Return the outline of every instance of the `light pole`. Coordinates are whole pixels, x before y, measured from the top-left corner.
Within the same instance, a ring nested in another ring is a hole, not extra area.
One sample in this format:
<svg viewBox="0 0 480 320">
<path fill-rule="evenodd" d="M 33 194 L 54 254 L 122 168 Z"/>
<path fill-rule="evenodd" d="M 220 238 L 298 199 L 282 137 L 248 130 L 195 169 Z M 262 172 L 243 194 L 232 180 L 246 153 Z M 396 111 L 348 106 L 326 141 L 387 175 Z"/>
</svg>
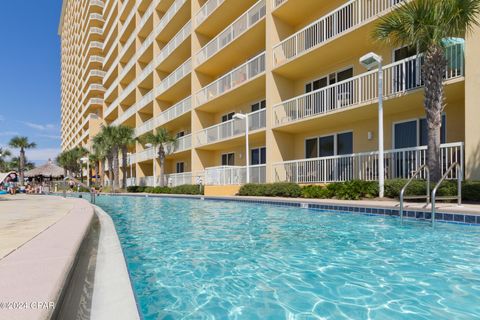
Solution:
<svg viewBox="0 0 480 320">
<path fill-rule="evenodd" d="M 156 187 L 156 153 L 154 149 L 153 166 L 153 187 Z M 148 143 L 144 145 L 146 146 L 144 147 L 148 148 L 152 148 L 154 144 Z"/>
<path fill-rule="evenodd" d="M 235 119 L 241 120 L 245 120 L 245 125 L 246 131 L 245 129 L 246 149 L 246 183 L 250 183 L 249 161 L 249 124 L 248 115 L 237 113 L 233 115 L 234 120 Z"/>
<path fill-rule="evenodd" d="M 89 165 L 89 161 L 88 157 L 83 157 L 79 160 L 83 163 L 86 163 L 87 167 L 87 186 L 90 187 L 90 178 Z"/>
<path fill-rule="evenodd" d="M 384 181 L 385 177 L 384 164 L 384 144 L 383 113 L 383 78 L 382 57 L 372 52 L 360 57 L 360 64 L 369 70 L 376 68 L 378 68 L 378 142 L 379 162 L 378 166 L 379 186 L 379 197 L 382 198 L 384 197 Z"/>
<path fill-rule="evenodd" d="M 132 184 L 132 176 L 133 178 L 132 169 L 132 153 L 130 152 L 128 152 L 127 155 L 130 167 L 130 181 Z"/>
</svg>

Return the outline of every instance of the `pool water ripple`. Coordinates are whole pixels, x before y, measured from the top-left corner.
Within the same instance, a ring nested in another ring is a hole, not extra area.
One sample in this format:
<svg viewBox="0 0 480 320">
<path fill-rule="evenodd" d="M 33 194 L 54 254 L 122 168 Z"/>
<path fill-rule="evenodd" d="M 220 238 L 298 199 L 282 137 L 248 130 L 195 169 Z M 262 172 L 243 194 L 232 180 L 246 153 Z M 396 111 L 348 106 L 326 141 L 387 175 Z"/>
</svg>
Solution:
<svg viewBox="0 0 480 320">
<path fill-rule="evenodd" d="M 98 204 L 112 216 L 123 247 L 140 310 L 143 319 L 480 319 L 480 247 L 480 228 L 462 225 L 440 224 L 433 230 L 427 222 L 411 221 L 401 224 L 399 218 L 315 211 L 304 209 L 244 203 L 171 199 L 104 196 L 97 199 Z"/>
</svg>

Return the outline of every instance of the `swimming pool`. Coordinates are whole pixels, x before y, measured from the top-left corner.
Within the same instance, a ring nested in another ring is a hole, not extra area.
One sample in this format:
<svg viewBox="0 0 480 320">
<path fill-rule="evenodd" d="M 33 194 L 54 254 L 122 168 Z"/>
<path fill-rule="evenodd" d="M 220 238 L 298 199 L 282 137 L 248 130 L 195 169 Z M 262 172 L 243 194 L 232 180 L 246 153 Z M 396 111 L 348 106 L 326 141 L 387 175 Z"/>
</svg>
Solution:
<svg viewBox="0 0 480 320">
<path fill-rule="evenodd" d="M 278 206 L 233 202 L 205 201 L 185 199 L 101 196 L 96 203 L 112 216 L 123 248 L 140 311 L 144 319 L 349 319 L 469 319 L 480 318 L 480 245 L 480 227 L 440 223 L 433 230 L 428 222 L 410 221 L 401 222 L 395 217 L 329 212 Z"/>
</svg>

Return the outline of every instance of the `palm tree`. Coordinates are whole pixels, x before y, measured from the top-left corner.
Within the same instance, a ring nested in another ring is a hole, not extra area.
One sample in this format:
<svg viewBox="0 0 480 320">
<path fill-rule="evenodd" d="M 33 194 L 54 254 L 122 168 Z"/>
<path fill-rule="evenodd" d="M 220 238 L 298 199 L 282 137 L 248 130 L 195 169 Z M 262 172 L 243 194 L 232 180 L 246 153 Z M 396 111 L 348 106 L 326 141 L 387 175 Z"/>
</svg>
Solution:
<svg viewBox="0 0 480 320">
<path fill-rule="evenodd" d="M 68 174 L 67 170 L 68 164 L 68 155 L 66 151 L 62 152 L 56 157 L 56 163 L 64 169 L 64 176 L 65 178 Z"/>
<path fill-rule="evenodd" d="M 465 37 L 466 33 L 471 32 L 474 26 L 480 25 L 477 19 L 480 9 L 480 0 L 415 0 L 408 2 L 404 2 L 394 11 L 380 20 L 373 33 L 375 39 L 392 46 L 412 46 L 420 52 L 424 52 L 424 62 L 422 68 L 422 79 L 424 83 L 424 106 L 426 113 L 428 136 L 427 163 L 431 173 L 431 180 L 435 182 L 439 181 L 441 177 L 440 157 L 441 115 L 445 105 L 443 79 L 447 66 L 447 60 L 445 50 L 445 39 L 453 37 Z"/>
<path fill-rule="evenodd" d="M 68 173 L 76 175 L 82 176 L 82 166 L 80 162 L 81 158 L 88 154 L 88 150 L 83 147 L 76 147 L 69 150 L 64 151 L 57 156 L 56 161 L 58 164 L 64 168 L 64 174 L 66 177 Z"/>
<path fill-rule="evenodd" d="M 100 183 L 103 187 L 104 183 L 104 176 L 107 158 L 107 154 L 109 153 L 109 148 L 106 141 L 105 137 L 101 131 L 100 133 L 96 135 L 93 139 L 93 148 L 94 152 L 93 154 L 98 158 L 99 164 L 99 170 L 97 171 L 97 175 L 100 175 Z"/>
<path fill-rule="evenodd" d="M 156 133 L 151 132 L 147 134 L 143 137 L 143 142 L 152 144 L 154 149 L 158 147 L 158 154 L 160 161 L 160 187 L 165 186 L 164 175 L 164 166 L 165 160 L 167 153 L 168 147 L 174 145 L 177 139 L 169 133 L 165 128 L 159 128 Z"/>
<path fill-rule="evenodd" d="M 130 127 L 120 125 L 117 128 L 117 141 L 119 145 L 122 155 L 122 188 L 126 189 L 127 185 L 127 168 L 128 164 L 127 159 L 128 148 L 133 145 L 136 141 L 134 137 L 134 129 Z"/>
<path fill-rule="evenodd" d="M 28 137 L 16 136 L 11 139 L 9 143 L 10 147 L 20 149 L 19 163 L 20 183 L 22 185 L 24 185 L 24 174 L 26 157 L 25 156 L 25 149 L 31 149 L 36 147 L 36 144 L 33 142 L 29 142 Z"/>
<path fill-rule="evenodd" d="M 5 148 L 1 148 L 0 146 L 0 172 L 2 171 L 6 171 L 6 165 L 7 167 L 6 158 L 11 156 L 11 152 L 7 149 Z"/>
</svg>

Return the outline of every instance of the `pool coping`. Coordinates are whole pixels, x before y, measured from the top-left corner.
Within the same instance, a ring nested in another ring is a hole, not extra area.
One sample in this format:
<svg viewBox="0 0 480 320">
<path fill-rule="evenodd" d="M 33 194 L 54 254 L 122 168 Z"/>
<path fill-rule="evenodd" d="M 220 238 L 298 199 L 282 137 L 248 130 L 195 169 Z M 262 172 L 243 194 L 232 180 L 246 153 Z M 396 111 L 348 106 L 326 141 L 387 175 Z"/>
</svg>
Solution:
<svg viewBox="0 0 480 320">
<path fill-rule="evenodd" d="M 0 261 L 0 295 L 2 299 L 2 307 L 0 311 L 0 317 L 8 319 L 51 319 L 58 312 L 67 285 L 71 276 L 81 244 L 88 233 L 94 216 L 94 209 L 82 200 L 74 199 L 67 199 L 78 204 L 62 218 L 9 254 Z"/>
<path fill-rule="evenodd" d="M 192 195 L 159 194 L 137 193 L 113 193 L 104 195 L 117 196 L 144 197 L 169 198 L 178 198 L 204 200 L 211 201 L 228 201 L 252 203 L 294 207 L 324 211 L 336 211 L 343 212 L 348 211 L 354 213 L 379 215 L 388 216 L 400 216 L 400 211 L 398 203 L 394 201 L 384 202 L 380 201 L 356 202 L 344 200 L 328 200 L 318 199 L 259 197 L 243 196 L 214 196 Z M 451 207 L 440 207 L 436 210 L 435 219 L 438 222 L 472 225 L 476 225 L 480 226 L 480 205 L 476 208 L 459 206 Z M 405 203 L 404 218 L 428 221 L 431 221 L 431 207 L 427 206 L 419 207 L 420 203 Z"/>
</svg>

